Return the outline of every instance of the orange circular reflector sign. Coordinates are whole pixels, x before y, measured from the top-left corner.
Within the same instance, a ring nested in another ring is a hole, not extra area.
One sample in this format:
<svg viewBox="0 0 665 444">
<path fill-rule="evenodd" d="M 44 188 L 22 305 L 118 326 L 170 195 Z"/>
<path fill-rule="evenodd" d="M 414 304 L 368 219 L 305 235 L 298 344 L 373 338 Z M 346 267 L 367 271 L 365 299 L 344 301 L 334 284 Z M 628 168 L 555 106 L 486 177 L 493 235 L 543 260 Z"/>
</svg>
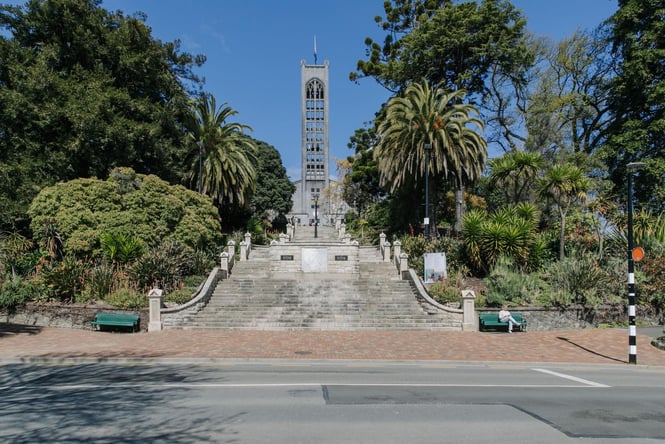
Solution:
<svg viewBox="0 0 665 444">
<path fill-rule="evenodd" d="M 632 251 L 632 257 L 634 261 L 639 262 L 643 259 L 645 255 L 645 250 L 641 247 L 635 247 Z"/>
</svg>

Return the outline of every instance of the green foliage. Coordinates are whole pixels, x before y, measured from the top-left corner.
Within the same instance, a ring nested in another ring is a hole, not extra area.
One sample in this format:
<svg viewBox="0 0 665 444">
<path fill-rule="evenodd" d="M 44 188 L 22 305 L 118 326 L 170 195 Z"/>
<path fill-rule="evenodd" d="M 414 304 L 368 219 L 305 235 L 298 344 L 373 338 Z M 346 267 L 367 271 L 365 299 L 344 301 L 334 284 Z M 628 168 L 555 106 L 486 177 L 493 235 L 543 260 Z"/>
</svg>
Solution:
<svg viewBox="0 0 665 444">
<path fill-rule="evenodd" d="M 625 192 L 627 176 L 626 165 L 631 162 L 639 161 L 647 163 L 642 172 L 636 175 L 635 187 L 635 198 L 660 212 L 664 209 L 665 189 L 663 178 L 665 174 L 665 134 L 663 130 L 665 123 L 665 109 L 662 105 L 665 86 L 665 67 L 661 62 L 665 48 L 663 15 L 665 7 L 661 1 L 622 0 L 619 4 L 618 10 L 609 20 L 609 29 L 613 51 L 619 62 L 609 95 L 609 107 L 612 117 L 603 157 L 608 166 L 617 194 Z"/>
<path fill-rule="evenodd" d="M 465 270 L 461 261 L 461 244 L 456 238 L 444 237 L 434 238 L 428 239 L 420 235 L 418 236 L 404 236 L 399 239 L 402 245 L 402 251 L 408 255 L 409 267 L 415 270 L 422 277 L 424 273 L 424 253 L 441 252 L 446 253 L 446 263 L 448 270 Z"/>
<path fill-rule="evenodd" d="M 259 217 L 265 217 L 267 212 L 272 211 L 278 216 L 285 215 L 291 211 L 292 203 L 292 196 L 295 191 L 295 185 L 291 182 L 283 165 L 280 153 L 276 148 L 264 142 L 259 141 L 255 141 L 257 148 L 256 160 L 257 162 L 255 166 L 257 176 L 256 189 L 252 196 L 250 205 L 253 209 L 254 214 Z"/>
<path fill-rule="evenodd" d="M 408 84 L 426 77 L 430 84 L 440 84 L 450 90 L 466 89 L 472 93 L 481 95 L 485 90 L 484 82 L 489 75 L 511 74 L 515 77 L 523 73 L 523 66 L 532 64 L 533 56 L 523 41 L 526 21 L 519 11 L 510 3 L 496 0 L 453 2 L 446 0 L 427 1 L 423 0 L 411 1 L 394 0 L 383 2 L 385 17 L 377 17 L 376 21 L 386 34 L 383 46 L 369 38 L 365 39 L 368 60 L 358 60 L 357 71 L 350 74 L 352 81 L 364 77 L 372 77 L 391 91 L 396 91 Z"/>
<path fill-rule="evenodd" d="M 22 306 L 29 301 L 38 299 L 43 289 L 34 280 L 21 278 L 20 277 L 14 278 L 8 275 L 5 280 L 0 283 L 0 310 L 10 313 L 15 312 L 16 308 Z"/>
<path fill-rule="evenodd" d="M 222 208 L 227 205 L 242 208 L 253 192 L 256 184 L 256 145 L 252 138 L 244 136 L 243 130 L 251 130 L 250 126 L 226 121 L 238 113 L 225 103 L 217 107 L 215 96 L 203 92 L 192 102 L 186 124 L 190 152 L 188 156 L 191 170 L 190 179 L 196 189 L 200 183 L 202 193 L 212 198 L 214 202 Z"/>
<path fill-rule="evenodd" d="M 101 238 L 101 245 L 105 259 L 111 263 L 117 263 L 121 265 L 125 264 L 141 256 L 143 252 L 143 246 L 139 240 L 133 237 L 122 234 L 104 233 Z"/>
<path fill-rule="evenodd" d="M 116 269 L 105 262 L 102 262 L 94 266 L 90 267 L 87 271 L 85 278 L 85 288 L 84 293 L 86 298 L 93 300 L 104 300 L 112 291 L 118 280 L 117 272 Z"/>
<path fill-rule="evenodd" d="M 148 299 L 145 294 L 130 288 L 119 288 L 112 293 L 106 298 L 106 302 L 109 304 L 119 308 L 130 309 L 137 309 L 147 307 L 148 303 Z"/>
<path fill-rule="evenodd" d="M 551 288 L 551 300 L 554 305 L 565 306 L 572 304 L 578 304 L 588 310 L 592 310 L 604 303 L 615 303 L 619 301 L 625 288 L 623 281 L 625 277 L 625 268 L 622 263 L 613 260 L 601 265 L 593 255 L 583 252 L 573 252 L 570 256 L 556 262 L 552 262 L 545 270 L 545 277 Z"/>
<path fill-rule="evenodd" d="M 28 239 L 17 232 L 10 233 L 0 233 L 0 262 L 1 268 L 8 268 L 14 278 L 17 274 L 18 261 L 29 252 L 32 246 L 32 242 Z"/>
<path fill-rule="evenodd" d="M 52 262 L 48 262 L 43 265 L 41 269 L 40 278 L 47 289 L 50 297 L 60 301 L 72 302 L 82 292 L 86 267 L 82 261 L 72 256 L 67 255 L 60 261 Z"/>
<path fill-rule="evenodd" d="M 131 169 L 118 169 L 105 181 L 94 179 L 78 179 L 43 189 L 30 206 L 31 225 L 33 232 L 38 232 L 44 227 L 55 223 L 64 241 L 66 253 L 92 257 L 101 255 L 100 239 L 112 232 L 118 241 L 116 247 L 124 246 L 133 250 L 131 256 L 137 255 L 135 239 L 148 247 L 157 245 L 164 239 L 173 239 L 193 248 L 215 246 L 222 240 L 217 212 L 208 199 L 178 185 L 171 186 L 155 176 L 136 175 Z M 131 187 L 127 187 L 127 176 L 133 176 Z M 124 235 L 125 242 L 119 242 Z"/>
<path fill-rule="evenodd" d="M 505 304 L 512 305 L 529 305 L 533 304 L 546 306 L 550 305 L 549 296 L 550 289 L 548 283 L 541 278 L 537 273 L 525 273 L 519 270 L 509 258 L 501 257 L 492 268 L 489 276 L 483 280 L 488 288 L 486 296 L 488 305 L 497 307 Z"/>
<path fill-rule="evenodd" d="M 454 303 L 460 304 L 461 300 L 461 294 L 462 290 L 466 289 L 466 278 L 468 274 L 468 270 L 463 267 L 462 268 L 449 272 L 446 280 L 442 281 L 438 281 L 430 285 L 428 285 L 427 290 L 431 297 L 441 304 Z"/>
<path fill-rule="evenodd" d="M 182 282 L 180 287 L 166 294 L 164 298 L 165 302 L 181 305 L 191 300 L 194 294 L 200 286 L 204 283 L 208 276 L 198 275 L 185 277 Z"/>
<path fill-rule="evenodd" d="M 127 269 L 131 280 L 137 287 L 139 291 L 145 292 L 152 288 L 158 288 L 163 289 L 167 293 L 179 287 L 184 277 L 191 274 L 194 263 L 194 255 L 190 249 L 174 241 L 165 240 L 162 244 L 148 252 L 136 261 Z"/>
<path fill-rule="evenodd" d="M 543 256 L 546 252 L 545 246 L 537 237 L 538 212 L 533 205 L 523 202 L 516 205 L 505 206 L 488 215 L 484 211 L 472 210 L 465 215 L 462 231 L 466 256 L 472 269 L 481 272 L 488 272 L 500 257 L 506 256 L 512 259 L 516 266 L 523 270 L 533 270 L 543 262 Z"/>
<path fill-rule="evenodd" d="M 665 252 L 652 250 L 648 250 L 645 258 L 638 265 L 639 270 L 641 270 L 643 278 L 636 280 L 637 295 L 638 301 L 650 304 L 655 307 L 661 312 L 665 311 Z"/>
<path fill-rule="evenodd" d="M 78 177 L 103 177 L 117 165 L 127 165 L 141 172 L 150 172 L 175 182 L 183 175 L 184 136 L 181 129 L 188 105 L 186 99 L 189 88 L 200 88 L 201 82 L 192 71 L 206 59 L 182 52 L 178 42 L 164 42 L 153 38 L 142 14 L 129 17 L 118 11 L 110 12 L 100 7 L 100 2 L 93 0 L 28 1 L 22 6 L 0 5 L 0 57 L 3 61 L 0 70 L 0 120 L 0 176 L 9 180 L 0 181 L 0 224 L 5 229 L 27 229 L 25 213 L 30 202 L 41 188 Z"/>
</svg>

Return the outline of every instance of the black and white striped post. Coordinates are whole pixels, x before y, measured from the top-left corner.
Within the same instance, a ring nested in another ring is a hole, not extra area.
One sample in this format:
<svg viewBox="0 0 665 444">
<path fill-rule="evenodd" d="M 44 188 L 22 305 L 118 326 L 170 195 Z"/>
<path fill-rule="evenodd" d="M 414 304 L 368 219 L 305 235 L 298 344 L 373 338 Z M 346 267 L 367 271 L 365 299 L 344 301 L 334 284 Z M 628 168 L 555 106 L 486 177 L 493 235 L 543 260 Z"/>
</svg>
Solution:
<svg viewBox="0 0 665 444">
<path fill-rule="evenodd" d="M 635 307 L 635 289 L 634 266 L 633 249 L 634 251 L 633 228 L 633 172 L 645 165 L 643 162 L 632 162 L 627 164 L 628 194 L 627 208 L 628 218 L 628 231 L 627 235 L 628 239 L 628 296 L 629 340 L 629 364 L 637 364 L 637 348 L 636 333 L 635 316 L 636 312 Z"/>
</svg>

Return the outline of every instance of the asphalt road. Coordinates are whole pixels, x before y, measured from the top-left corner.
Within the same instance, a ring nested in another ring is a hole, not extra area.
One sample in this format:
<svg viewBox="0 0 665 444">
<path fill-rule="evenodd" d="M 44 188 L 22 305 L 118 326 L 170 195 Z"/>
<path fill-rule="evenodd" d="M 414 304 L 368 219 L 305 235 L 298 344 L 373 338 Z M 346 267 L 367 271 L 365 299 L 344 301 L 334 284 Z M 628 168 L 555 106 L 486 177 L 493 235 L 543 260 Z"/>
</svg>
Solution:
<svg viewBox="0 0 665 444">
<path fill-rule="evenodd" d="M 155 360 L 138 363 L 124 361 L 84 364 L 64 361 L 58 364 L 6 364 L 0 368 L 0 441 L 16 443 L 51 442 L 160 442 L 179 443 L 214 442 L 261 443 L 445 443 L 508 442 L 517 443 L 630 443 L 665 442 L 665 368 L 585 364 L 549 364 L 430 362 L 266 360 Z"/>
</svg>

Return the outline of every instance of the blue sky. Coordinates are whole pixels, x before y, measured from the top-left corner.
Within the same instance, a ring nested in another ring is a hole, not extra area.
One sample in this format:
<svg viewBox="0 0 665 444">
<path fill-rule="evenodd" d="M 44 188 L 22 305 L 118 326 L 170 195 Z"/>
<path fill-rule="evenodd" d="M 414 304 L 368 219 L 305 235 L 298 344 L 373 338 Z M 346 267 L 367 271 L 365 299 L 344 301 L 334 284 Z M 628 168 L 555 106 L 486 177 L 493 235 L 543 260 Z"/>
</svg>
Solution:
<svg viewBox="0 0 665 444">
<path fill-rule="evenodd" d="M 357 84 L 348 80 L 348 74 L 355 69 L 357 60 L 364 58 L 364 39 L 369 36 L 381 42 L 383 35 L 372 18 L 383 13 L 383 0 L 331 0 L 327 1 L 295 0 L 155 0 L 103 0 L 102 7 L 111 10 L 121 10 L 128 14 L 141 11 L 147 14 L 147 21 L 155 37 L 163 41 L 181 40 L 183 51 L 207 55 L 207 62 L 197 73 L 206 78 L 205 90 L 215 96 L 218 103 L 226 102 L 239 113 L 233 120 L 253 127 L 251 136 L 277 147 L 290 178 L 298 179 L 300 174 L 300 63 L 302 59 L 314 63 L 313 50 L 315 34 L 319 63 L 330 60 L 330 153 L 332 161 L 353 153 L 346 145 L 354 130 L 373 118 L 374 113 L 390 95 L 371 79 L 363 79 Z M 569 36 L 578 29 L 593 28 L 616 11 L 617 0 L 512 0 L 513 4 L 525 13 L 530 31 L 559 40 Z"/>
</svg>

